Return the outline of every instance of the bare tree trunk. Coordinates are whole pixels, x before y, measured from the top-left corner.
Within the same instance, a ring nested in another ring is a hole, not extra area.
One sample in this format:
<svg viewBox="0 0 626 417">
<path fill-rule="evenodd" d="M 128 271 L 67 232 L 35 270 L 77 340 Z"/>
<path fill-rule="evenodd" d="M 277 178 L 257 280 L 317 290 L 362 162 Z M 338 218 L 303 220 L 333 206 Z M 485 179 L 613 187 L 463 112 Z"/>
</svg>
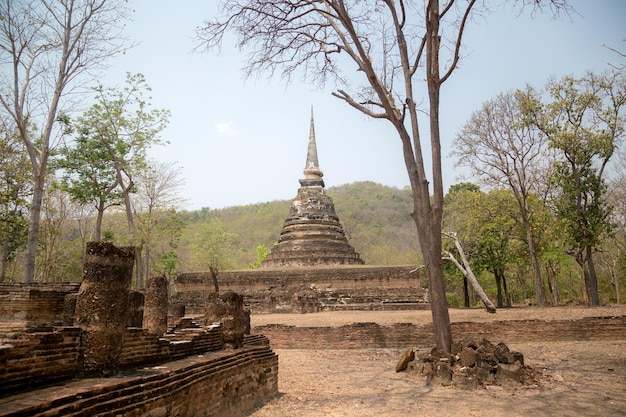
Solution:
<svg viewBox="0 0 626 417">
<path fill-rule="evenodd" d="M 593 248 L 590 246 L 586 246 L 586 260 L 587 268 L 585 268 L 585 286 L 588 298 L 589 306 L 599 306 L 600 304 L 598 291 L 597 284 L 597 275 L 595 269 L 595 265 L 593 259 Z"/>
<path fill-rule="evenodd" d="M 560 293 L 558 285 L 558 274 L 554 267 L 553 261 L 547 261 L 545 267 L 549 285 L 551 298 L 553 306 L 558 306 L 560 301 Z"/>
<path fill-rule="evenodd" d="M 210 266 L 209 268 L 209 272 L 213 283 L 214 285 L 214 289 L 216 294 L 219 294 L 219 286 L 217 278 L 218 274 L 218 270 L 216 267 Z"/>
<path fill-rule="evenodd" d="M 437 346 L 440 350 L 451 352 L 452 336 L 446 293 L 441 254 L 442 249 L 441 226 L 443 211 L 443 185 L 441 161 L 440 125 L 439 117 L 440 107 L 440 90 L 443 80 L 440 74 L 439 52 L 441 47 L 439 2 L 435 0 L 429 0 L 426 10 L 426 31 L 425 35 L 426 57 L 426 78 L 429 100 L 429 115 L 433 189 L 432 204 L 430 200 L 428 182 L 425 175 L 417 180 L 421 191 L 418 195 L 424 210 L 420 213 L 426 220 L 427 231 L 429 239 L 425 242 L 421 240 L 422 252 L 426 262 L 431 292 L 431 307 L 434 325 L 436 329 L 435 341 Z M 415 146 L 419 146 L 419 134 L 413 134 Z M 423 171 L 422 151 L 417 153 Z M 413 125 L 417 131 L 417 120 Z M 410 76 L 404 78 L 411 80 Z"/>
<path fill-rule="evenodd" d="M 468 285 L 468 281 L 466 276 L 463 276 L 463 281 L 464 301 L 464 306 L 465 308 L 469 308 L 470 306 L 470 302 Z"/>
<path fill-rule="evenodd" d="M 137 245 L 135 249 L 136 275 L 136 289 L 143 289 L 145 285 L 143 270 L 144 266 L 144 261 L 142 255 L 144 245 L 143 241 L 138 245 Z"/>
<path fill-rule="evenodd" d="M 449 251 L 444 251 L 445 259 L 451 260 L 470 282 L 474 290 L 482 301 L 486 308 L 487 312 L 492 313 L 496 313 L 496 308 L 487 296 L 475 277 L 456 234 L 452 233 L 445 233 L 444 235 L 453 239 L 462 261 L 462 265 Z"/>
<path fill-rule="evenodd" d="M 497 290 L 497 299 L 496 297 L 497 303 L 497 308 L 503 308 L 503 301 L 502 286 L 502 282 L 500 272 L 496 270 L 495 272 L 494 270 L 494 276 L 496 284 Z"/>
<path fill-rule="evenodd" d="M 97 242 L 101 241 L 101 234 L 102 224 L 105 207 L 104 208 L 105 202 L 102 198 L 98 203 L 97 212 L 96 222 L 94 232 L 94 237 L 93 241 Z"/>
<path fill-rule="evenodd" d="M 143 264 L 144 262 L 144 270 L 143 274 L 144 278 L 144 282 L 147 282 L 149 278 L 150 273 L 149 268 L 150 270 L 150 258 L 151 254 L 150 249 L 150 245 L 148 244 L 149 245 L 145 245 L 145 258 Z"/>
<path fill-rule="evenodd" d="M 8 238 L 5 238 L 2 245 L 0 249 L 0 283 L 4 281 L 6 277 L 6 274 L 8 262 L 8 241 L 7 243 Z"/>
<path fill-rule="evenodd" d="M 528 293 L 526 280 L 524 274 L 520 271 L 518 271 L 517 276 L 518 281 L 522 291 L 522 300 L 526 300 L 528 297 Z"/>
<path fill-rule="evenodd" d="M 35 265 L 38 242 L 40 223 L 41 211 L 44 191 L 43 186 L 43 178 L 38 178 L 35 183 L 30 209 L 30 216 L 27 241 L 24 258 L 23 283 L 31 283 L 35 281 Z"/>
<path fill-rule="evenodd" d="M 136 290 L 144 288 L 143 271 L 143 263 L 142 254 L 144 242 L 137 242 L 132 206 L 130 197 L 130 193 L 134 186 L 133 180 L 129 180 L 129 184 L 126 186 L 122 175 L 122 171 L 119 167 L 119 162 L 116 162 L 116 167 L 118 180 L 118 184 L 122 187 L 128 229 L 131 243 L 135 248 L 135 274 L 136 278 L 135 285 Z"/>
<path fill-rule="evenodd" d="M 615 288 L 616 300 L 617 305 L 620 305 L 620 294 L 619 277 L 617 273 L 616 272 L 617 267 L 616 263 L 617 263 L 616 259 L 612 259 L 612 261 L 607 263 L 608 268 L 610 272 L 612 286 Z"/>
<path fill-rule="evenodd" d="M 506 306 L 507 308 L 511 308 L 512 306 L 512 302 L 511 297 L 508 291 L 507 280 L 503 272 L 502 276 L 502 280 L 504 292 L 504 294 L 506 302 Z"/>
<path fill-rule="evenodd" d="M 536 247 L 534 239 L 532 233 L 532 227 L 529 222 L 525 217 L 524 220 L 524 225 L 526 229 L 527 237 L 527 241 L 531 263 L 534 275 L 534 280 L 536 297 L 537 307 L 545 307 L 545 297 L 539 262 L 536 252 Z"/>
</svg>

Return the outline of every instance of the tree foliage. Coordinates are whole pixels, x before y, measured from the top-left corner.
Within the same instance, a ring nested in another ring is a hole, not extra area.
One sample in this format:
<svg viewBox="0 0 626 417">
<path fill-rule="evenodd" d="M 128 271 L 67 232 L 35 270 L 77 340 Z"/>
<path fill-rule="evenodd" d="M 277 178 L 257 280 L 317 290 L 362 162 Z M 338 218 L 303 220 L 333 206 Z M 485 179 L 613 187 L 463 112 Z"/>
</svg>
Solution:
<svg viewBox="0 0 626 417">
<path fill-rule="evenodd" d="M 0 124 L 0 176 L 0 283 L 7 278 L 7 271 L 8 263 L 15 258 L 17 250 L 25 245 L 28 226 L 28 199 L 31 189 L 31 184 L 29 174 L 28 160 L 18 137 L 6 124 Z"/>
<path fill-rule="evenodd" d="M 623 138 L 625 121 L 622 113 L 626 100 L 626 80 L 622 72 L 610 72 L 603 75 L 590 73 L 581 78 L 567 77 L 557 81 L 553 80 L 546 87 L 548 97 L 546 102 L 535 96 L 525 110 L 528 116 L 545 134 L 549 141 L 549 146 L 557 152 L 558 158 L 555 164 L 552 179 L 558 190 L 553 201 L 557 213 L 564 223 L 570 239 L 571 254 L 579 264 L 583 272 L 589 305 L 599 305 L 598 284 L 593 256 L 603 236 L 610 232 L 612 227 L 610 220 L 611 208 L 607 200 L 607 186 L 605 178 L 605 171 L 610 160 Z"/>
<path fill-rule="evenodd" d="M 101 241 L 101 228 L 104 212 L 110 207 L 119 205 L 123 203 L 123 195 L 118 186 L 116 171 L 112 163 L 107 149 L 96 133 L 90 130 L 89 122 L 84 119 L 78 119 L 77 123 L 82 125 L 77 128 L 77 136 L 72 147 L 67 146 L 62 149 L 56 165 L 62 169 L 59 186 L 68 193 L 73 201 L 82 205 L 92 205 L 97 213 L 93 241 Z"/>
<path fill-rule="evenodd" d="M 535 277 L 535 292 L 538 307 L 544 306 L 544 288 L 537 249 L 538 243 L 538 233 L 533 227 L 534 212 L 530 201 L 533 196 L 545 196 L 549 190 L 548 172 L 552 158 L 547 154 L 546 137 L 535 124 L 529 123 L 522 111 L 532 94 L 532 89 L 499 94 L 496 98 L 485 103 L 480 110 L 474 112 L 469 120 L 455 138 L 452 155 L 458 157 L 456 164 L 469 167 L 473 176 L 482 184 L 492 188 L 505 187 L 513 193 L 518 205 L 516 218 L 525 231 L 530 258 Z"/>
<path fill-rule="evenodd" d="M 237 236 L 235 233 L 227 232 L 218 218 L 213 217 L 193 230 L 193 241 L 190 245 L 194 258 L 194 270 L 205 271 L 211 270 L 217 271 L 231 268 Z"/>
<path fill-rule="evenodd" d="M 506 277 L 509 265 L 517 261 L 522 257 L 518 241 L 523 238 L 522 229 L 515 220 L 516 202 L 511 192 L 503 188 L 491 190 L 487 193 L 481 191 L 470 183 L 463 183 L 452 187 L 446 197 L 446 203 L 444 213 L 444 231 L 453 236 L 455 245 L 446 246 L 449 258 L 454 256 L 455 252 L 461 259 L 465 257 L 469 265 L 464 268 L 474 270 L 478 273 L 485 270 L 492 274 L 495 280 L 497 292 L 497 306 L 501 308 L 512 304 L 507 293 L 507 281 Z M 459 245 L 467 256 L 462 256 Z"/>
<path fill-rule="evenodd" d="M 84 136 L 90 148 L 102 152 L 98 155 L 86 154 L 85 157 L 106 157 L 106 171 L 99 170 L 98 174 L 115 175 L 115 189 L 121 194 L 125 210 L 130 244 L 136 246 L 136 288 L 143 288 L 145 268 L 143 264 L 142 253 L 144 242 L 136 232 L 131 195 L 136 189 L 136 176 L 147 169 L 146 152 L 149 147 L 163 143 L 159 135 L 166 128 L 169 118 L 169 111 L 164 109 L 153 109 L 147 95 L 151 90 L 142 74 L 127 74 L 126 85 L 122 88 L 107 88 L 101 85 L 95 88 L 97 102 L 79 119 L 80 134 Z M 96 189 L 100 183 L 89 182 L 90 196 L 101 196 L 101 190 Z M 106 177 L 100 182 L 108 182 L 110 178 Z M 96 165 L 102 161 L 93 161 Z"/>
<path fill-rule="evenodd" d="M 63 126 L 56 123 L 59 115 L 69 113 L 75 104 L 74 100 L 83 82 L 90 80 L 105 60 L 123 50 L 123 39 L 120 34 L 128 9 L 125 0 L 54 0 L 38 2 L 22 0 L 4 0 L 0 6 L 0 63 L 6 76 L 0 82 L 0 110 L 10 119 L 26 149 L 30 163 L 33 191 L 30 206 L 29 226 L 23 274 L 23 282 L 32 282 L 35 277 L 35 266 L 41 210 L 48 173 L 48 164 L 50 156 L 60 139 Z"/>
</svg>

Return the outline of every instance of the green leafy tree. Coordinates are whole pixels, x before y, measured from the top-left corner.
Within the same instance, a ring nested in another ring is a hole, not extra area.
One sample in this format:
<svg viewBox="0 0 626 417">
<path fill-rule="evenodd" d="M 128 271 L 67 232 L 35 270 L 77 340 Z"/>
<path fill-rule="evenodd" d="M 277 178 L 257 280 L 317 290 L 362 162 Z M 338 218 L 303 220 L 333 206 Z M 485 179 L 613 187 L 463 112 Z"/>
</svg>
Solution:
<svg viewBox="0 0 626 417">
<path fill-rule="evenodd" d="M 19 139 L 6 124 L 0 124 L 0 176 L 0 283 L 7 278 L 7 269 L 9 264 L 15 257 L 17 250 L 25 245 L 28 226 L 28 198 L 31 188 L 27 156 Z"/>
<path fill-rule="evenodd" d="M 444 213 L 444 229 L 448 231 L 448 236 L 453 237 L 459 259 L 463 262 L 463 268 L 469 272 L 486 270 L 492 273 L 495 279 L 497 294 L 497 306 L 500 308 L 511 305 L 507 289 L 506 271 L 509 264 L 515 260 L 516 252 L 514 242 L 519 235 L 519 230 L 513 216 L 515 201 L 511 193 L 503 189 L 492 190 L 487 194 L 468 187 L 465 183 L 451 189 L 450 193 L 446 197 L 446 203 Z M 448 249 L 447 259 L 455 261 L 452 249 Z"/>
<path fill-rule="evenodd" d="M 197 270 L 205 270 L 213 269 L 217 271 L 229 269 L 232 264 L 233 254 L 237 240 L 237 235 L 226 231 L 219 219 L 214 217 L 207 222 L 194 227 L 193 236 L 193 244 L 190 245 L 194 255 L 195 260 L 194 265 Z"/>
<path fill-rule="evenodd" d="M 146 160 L 146 152 L 149 147 L 163 142 L 159 136 L 167 125 L 170 111 L 162 109 L 152 109 L 147 95 L 151 90 L 142 74 L 127 74 L 125 88 L 106 88 L 101 85 L 96 88 L 97 102 L 82 117 L 80 122 L 81 132 L 90 141 L 95 141 L 94 148 L 105 151 L 107 166 L 113 168 L 118 189 L 121 193 L 124 204 L 130 243 L 136 247 L 136 288 L 143 288 L 145 268 L 142 257 L 143 244 L 145 243 L 137 233 L 134 220 L 134 212 L 132 206 L 132 195 L 135 191 L 136 175 L 147 167 Z"/>
<path fill-rule="evenodd" d="M 102 222 L 105 210 L 112 206 L 117 206 L 123 203 L 123 195 L 118 186 L 116 171 L 109 157 L 109 152 L 99 137 L 89 137 L 93 134 L 97 135 L 97 132 L 90 131 L 89 121 L 79 117 L 77 123 L 82 126 L 77 127 L 78 135 L 72 147 L 66 147 L 61 150 L 59 159 L 55 164 L 62 169 L 62 175 L 59 184 L 60 188 L 67 192 L 73 201 L 83 205 L 92 205 L 96 211 L 96 219 L 93 237 L 93 241 L 100 241 L 102 232 Z"/>
<path fill-rule="evenodd" d="M 570 239 L 570 253 L 579 265 L 583 273 L 588 305 L 599 306 L 598 280 L 593 256 L 601 241 L 612 229 L 610 218 L 611 208 L 607 201 L 607 185 L 605 179 L 605 169 L 624 135 L 624 120 L 622 109 L 626 103 L 626 81 L 622 72 L 615 71 L 601 75 L 589 74 L 582 78 L 567 77 L 558 81 L 551 81 L 546 88 L 549 101 L 545 104 L 537 97 L 526 109 L 530 118 L 547 136 L 551 147 L 557 152 L 559 158 L 555 164 L 552 178 L 559 191 L 553 200 L 556 211 L 564 223 Z"/>
<path fill-rule="evenodd" d="M 547 174 L 551 159 L 546 152 L 546 137 L 533 123 L 527 123 L 521 109 L 528 101 L 527 97 L 533 90 L 499 94 L 496 98 L 485 103 L 480 110 L 476 111 L 455 138 L 452 155 L 457 157 L 457 164 L 469 167 L 473 175 L 480 183 L 490 187 L 505 187 L 513 193 L 518 205 L 518 213 L 515 217 L 524 229 L 532 268 L 534 273 L 536 300 L 539 307 L 544 307 L 544 289 L 537 247 L 538 232 L 533 228 L 534 207 L 530 201 L 535 195 L 545 195 L 549 189 L 548 185 Z"/>
<path fill-rule="evenodd" d="M 249 263 L 248 267 L 251 269 L 255 269 L 260 267 L 263 261 L 266 259 L 270 252 L 270 249 L 266 247 L 268 246 L 262 245 L 257 245 L 256 250 L 256 260 L 253 262 Z"/>
<path fill-rule="evenodd" d="M 71 112 L 82 84 L 93 79 L 105 60 L 123 50 L 123 39 L 120 35 L 129 9 L 125 0 L 57 0 L 45 1 L 5 0 L 0 3 L 0 65 L 4 76 L 0 82 L 0 110 L 12 120 L 29 156 L 32 185 L 29 226 L 24 261 L 23 282 L 34 282 L 39 229 L 43 199 L 49 172 L 49 158 L 59 142 L 63 128 L 62 124 L 56 123 L 60 114 Z"/>
</svg>

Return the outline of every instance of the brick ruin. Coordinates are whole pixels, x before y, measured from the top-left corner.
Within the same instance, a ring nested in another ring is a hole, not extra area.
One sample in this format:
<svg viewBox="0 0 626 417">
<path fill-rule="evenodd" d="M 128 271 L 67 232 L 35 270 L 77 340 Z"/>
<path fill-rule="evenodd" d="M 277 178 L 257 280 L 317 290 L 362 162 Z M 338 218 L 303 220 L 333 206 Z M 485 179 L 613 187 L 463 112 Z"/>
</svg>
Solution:
<svg viewBox="0 0 626 417">
<path fill-rule="evenodd" d="M 226 292 L 219 301 L 227 306 L 222 317 L 207 323 L 187 317 L 168 323 L 167 280 L 151 279 L 144 294 L 130 291 L 134 253 L 133 248 L 117 248 L 109 243 L 93 242 L 88 245 L 83 280 L 80 286 L 72 284 L 22 284 L 0 285 L 0 408 L 0 416 L 72 415 L 79 416 L 114 415 L 136 416 L 155 415 L 231 416 L 245 414 L 277 394 L 278 358 L 263 335 L 249 335 L 249 314 L 243 309 L 242 296 Z M 133 322 L 139 322 L 137 327 L 128 327 Z"/>
<path fill-rule="evenodd" d="M 223 271 L 218 274 L 219 289 L 226 291 L 233 291 L 243 295 L 246 307 L 254 314 L 277 313 L 310 313 L 322 311 L 359 310 L 392 310 L 425 309 L 429 308 L 427 291 L 421 287 L 421 274 L 409 266 L 384 267 L 357 265 L 353 266 L 325 266 L 307 267 L 263 268 L 249 270 Z M 213 291 L 213 283 L 210 273 L 182 273 L 175 280 L 176 293 L 173 297 L 173 303 L 184 304 L 187 314 L 202 314 L 207 294 Z"/>
<path fill-rule="evenodd" d="M 262 268 L 328 265 L 360 265 L 364 262 L 352 246 L 348 243 L 338 216 L 337 216 L 332 199 L 324 193 L 324 187 L 323 174 L 319 167 L 313 117 L 312 109 L 307 156 L 304 172 L 305 178 L 299 180 L 301 186 L 290 208 L 289 214 L 285 222 L 277 244 L 271 248 L 271 252 L 262 264 Z"/>
</svg>

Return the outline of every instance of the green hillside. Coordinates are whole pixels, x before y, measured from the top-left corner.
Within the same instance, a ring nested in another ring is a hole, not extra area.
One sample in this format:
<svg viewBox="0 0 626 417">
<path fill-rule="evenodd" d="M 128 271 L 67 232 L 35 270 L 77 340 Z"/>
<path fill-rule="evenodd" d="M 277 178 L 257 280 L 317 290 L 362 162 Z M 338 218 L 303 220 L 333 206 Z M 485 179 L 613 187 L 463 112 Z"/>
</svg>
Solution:
<svg viewBox="0 0 626 417">
<path fill-rule="evenodd" d="M 371 182 L 359 182 L 330 188 L 325 191 L 333 199 L 336 211 L 343 226 L 347 238 L 368 265 L 399 265 L 416 264 L 419 249 L 413 221 L 409 214 L 412 206 L 410 191 L 382 185 Z M 181 250 L 183 257 L 189 246 L 194 244 L 194 232 L 213 219 L 218 219 L 225 233 L 236 235 L 234 242 L 235 249 L 228 254 L 229 261 L 226 267 L 234 269 L 243 269 L 256 259 L 256 246 L 263 245 L 270 248 L 277 242 L 284 222 L 288 214 L 291 200 L 281 200 L 269 202 L 211 210 L 206 209 L 187 213 L 187 228 L 181 240 Z"/>
</svg>

